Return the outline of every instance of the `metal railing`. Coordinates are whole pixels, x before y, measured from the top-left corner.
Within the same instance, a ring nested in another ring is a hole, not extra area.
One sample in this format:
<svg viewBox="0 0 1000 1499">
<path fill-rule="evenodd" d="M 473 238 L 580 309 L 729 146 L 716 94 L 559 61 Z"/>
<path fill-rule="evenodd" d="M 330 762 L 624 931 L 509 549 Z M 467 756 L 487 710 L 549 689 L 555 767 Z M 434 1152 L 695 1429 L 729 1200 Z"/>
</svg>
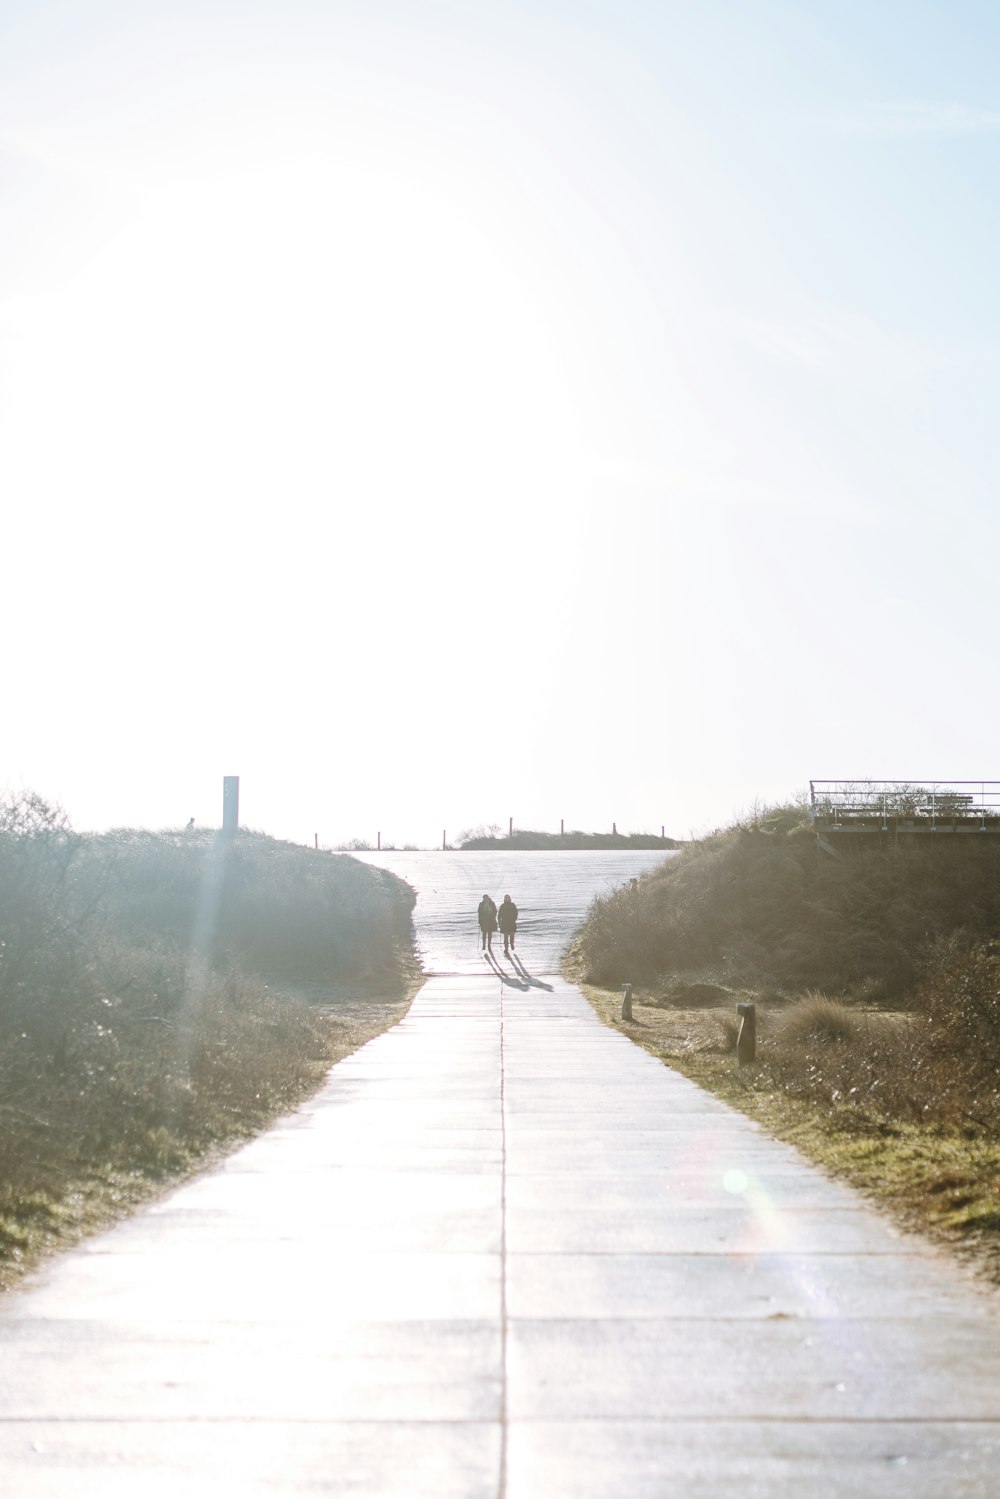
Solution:
<svg viewBox="0 0 1000 1499">
<path fill-rule="evenodd" d="M 1000 820 L 1000 781 L 886 781 L 837 779 L 839 780 L 810 780 L 811 819 L 831 829 L 878 823 L 883 830 L 901 823 L 933 829 L 941 822 L 986 828 Z"/>
</svg>

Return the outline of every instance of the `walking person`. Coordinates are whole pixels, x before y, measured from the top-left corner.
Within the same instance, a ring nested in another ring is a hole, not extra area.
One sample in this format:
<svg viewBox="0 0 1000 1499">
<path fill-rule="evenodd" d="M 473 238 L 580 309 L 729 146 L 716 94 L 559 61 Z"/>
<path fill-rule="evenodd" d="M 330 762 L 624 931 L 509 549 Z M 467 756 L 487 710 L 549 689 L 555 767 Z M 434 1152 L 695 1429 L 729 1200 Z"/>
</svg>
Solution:
<svg viewBox="0 0 1000 1499">
<path fill-rule="evenodd" d="M 477 910 L 478 921 L 482 937 L 482 951 L 492 951 L 492 935 L 497 930 L 498 922 L 498 914 L 496 904 L 488 894 L 484 894 Z"/>
<path fill-rule="evenodd" d="M 510 894 L 505 894 L 497 914 L 498 925 L 504 940 L 504 954 L 509 956 L 510 950 L 515 946 L 515 934 L 518 915 L 518 909 L 511 899 Z"/>
</svg>

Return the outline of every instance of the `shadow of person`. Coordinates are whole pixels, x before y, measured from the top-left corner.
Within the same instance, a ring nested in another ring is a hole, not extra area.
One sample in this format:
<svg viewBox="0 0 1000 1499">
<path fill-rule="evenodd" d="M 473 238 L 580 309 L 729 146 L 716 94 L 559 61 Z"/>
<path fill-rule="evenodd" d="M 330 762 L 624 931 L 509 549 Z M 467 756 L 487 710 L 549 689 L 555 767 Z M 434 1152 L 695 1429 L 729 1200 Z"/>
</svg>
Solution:
<svg viewBox="0 0 1000 1499">
<path fill-rule="evenodd" d="M 527 990 L 530 986 L 519 977 L 516 971 L 514 975 L 507 973 L 491 949 L 487 949 L 482 955 L 493 972 L 500 978 L 503 983 L 520 990 Z"/>
<path fill-rule="evenodd" d="M 533 977 L 526 968 L 517 953 L 512 949 L 509 955 L 511 962 L 519 976 L 524 980 L 526 986 L 535 987 L 551 992 L 553 991 L 553 986 Z"/>
</svg>

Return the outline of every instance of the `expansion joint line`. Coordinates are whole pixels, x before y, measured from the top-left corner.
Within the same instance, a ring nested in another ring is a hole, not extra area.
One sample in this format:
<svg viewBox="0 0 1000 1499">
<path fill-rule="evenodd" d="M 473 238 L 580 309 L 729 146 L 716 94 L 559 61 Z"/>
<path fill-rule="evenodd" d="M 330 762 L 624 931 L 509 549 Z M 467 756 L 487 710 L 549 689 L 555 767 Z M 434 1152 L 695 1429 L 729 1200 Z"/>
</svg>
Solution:
<svg viewBox="0 0 1000 1499">
<path fill-rule="evenodd" d="M 501 1133 L 500 1310 L 501 1354 L 500 1425 L 500 1451 L 498 1499 L 505 1499 L 507 1475 L 508 1415 L 508 1324 L 507 1301 L 507 1165 L 505 1087 L 504 985 L 501 980 L 499 1004 L 500 1127 Z"/>
</svg>

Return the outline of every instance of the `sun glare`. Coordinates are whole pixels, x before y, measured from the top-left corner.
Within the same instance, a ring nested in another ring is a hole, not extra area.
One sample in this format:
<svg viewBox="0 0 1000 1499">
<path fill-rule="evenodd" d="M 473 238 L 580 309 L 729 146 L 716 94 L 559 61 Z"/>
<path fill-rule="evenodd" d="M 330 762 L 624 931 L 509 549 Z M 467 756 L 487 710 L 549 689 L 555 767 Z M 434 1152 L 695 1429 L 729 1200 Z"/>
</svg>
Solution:
<svg viewBox="0 0 1000 1499">
<path fill-rule="evenodd" d="M 526 480 L 544 486 L 565 466 L 573 449 L 572 414 L 564 356 L 531 287 L 522 282 L 503 251 L 460 205 L 398 177 L 314 164 L 163 191 L 149 197 L 142 213 L 47 305 L 42 335 L 29 353 L 27 377 L 48 385 L 49 401 L 75 416 L 61 450 L 75 453 L 77 481 L 89 479 L 97 506 L 133 503 L 135 471 L 147 471 L 152 490 L 206 518 L 227 490 L 237 486 L 242 498 L 278 489 L 285 503 L 320 497 L 354 508 L 362 525 L 364 504 L 416 505 L 433 498 L 436 511 L 465 502 L 471 486 L 482 500 L 497 499 Z"/>
</svg>

